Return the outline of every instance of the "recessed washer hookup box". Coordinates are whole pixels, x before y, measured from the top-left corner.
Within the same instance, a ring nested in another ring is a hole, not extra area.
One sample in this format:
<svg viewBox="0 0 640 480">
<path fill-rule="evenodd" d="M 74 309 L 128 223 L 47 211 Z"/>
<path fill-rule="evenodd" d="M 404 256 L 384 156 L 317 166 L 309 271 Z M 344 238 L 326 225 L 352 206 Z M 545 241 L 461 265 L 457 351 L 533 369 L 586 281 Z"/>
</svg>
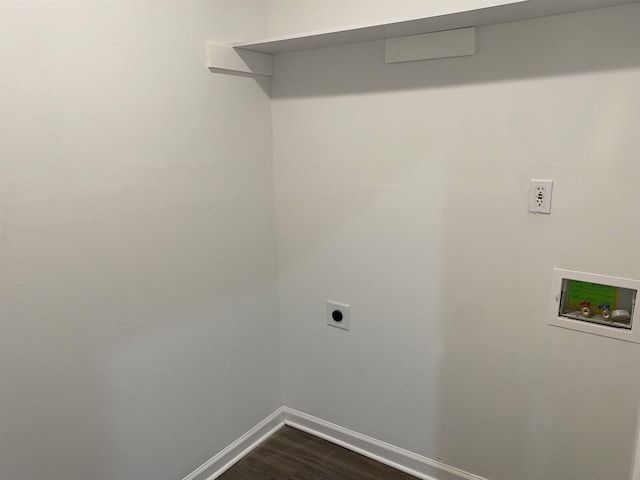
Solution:
<svg viewBox="0 0 640 480">
<path fill-rule="evenodd" d="M 629 279 L 561 269 L 556 268 L 553 272 L 552 289 L 550 304 L 550 325 L 636 343 L 640 343 L 640 325 L 634 325 L 635 302 L 638 290 L 640 286 L 640 281 Z"/>
</svg>

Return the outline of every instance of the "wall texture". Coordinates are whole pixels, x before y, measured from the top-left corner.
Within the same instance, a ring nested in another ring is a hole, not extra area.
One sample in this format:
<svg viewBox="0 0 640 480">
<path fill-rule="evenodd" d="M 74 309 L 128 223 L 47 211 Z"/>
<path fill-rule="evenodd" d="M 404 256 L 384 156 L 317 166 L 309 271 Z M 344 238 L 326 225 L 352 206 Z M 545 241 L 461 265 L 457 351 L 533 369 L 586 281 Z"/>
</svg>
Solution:
<svg viewBox="0 0 640 480">
<path fill-rule="evenodd" d="M 265 2 L 211 1 L 2 1 L 0 10 L 0 478 L 15 480 L 173 480 L 181 478 L 283 404 L 280 396 L 271 136 L 268 83 L 249 78 L 213 74 L 204 67 L 204 46 L 206 39 L 231 40 L 267 34 Z"/>
<path fill-rule="evenodd" d="M 640 60 L 640 5 L 634 5 L 480 28 L 478 34 L 479 53 L 474 57 L 385 65 L 383 42 L 283 54 L 276 57 L 272 108 L 273 116 L 283 369 L 285 405 L 494 480 L 624 480 L 629 478 L 634 448 L 639 387 L 640 346 L 546 326 L 552 266 L 632 278 L 640 278 L 639 190 Z M 555 179 L 552 216 L 527 214 L 528 181 L 539 176 Z M 350 333 L 325 326 L 325 299 L 352 304 Z"/>
</svg>

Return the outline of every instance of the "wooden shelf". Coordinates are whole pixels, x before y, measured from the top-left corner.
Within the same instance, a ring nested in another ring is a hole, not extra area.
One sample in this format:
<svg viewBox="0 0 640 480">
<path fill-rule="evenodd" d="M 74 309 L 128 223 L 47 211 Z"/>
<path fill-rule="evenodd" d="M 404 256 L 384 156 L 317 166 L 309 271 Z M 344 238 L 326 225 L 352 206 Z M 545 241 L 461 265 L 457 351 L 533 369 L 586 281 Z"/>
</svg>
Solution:
<svg viewBox="0 0 640 480">
<path fill-rule="evenodd" d="M 397 19 L 389 22 L 372 24 L 353 25 L 345 27 L 308 32 L 295 35 L 277 36 L 254 41 L 238 42 L 230 45 L 234 48 L 269 54 L 273 54 L 299 50 L 328 47 L 405 36 L 456 29 L 474 26 L 480 26 L 528 19 L 639 2 L 639 0 L 480 0 L 476 3 L 480 8 L 462 10 L 451 6 L 430 17 Z"/>
</svg>

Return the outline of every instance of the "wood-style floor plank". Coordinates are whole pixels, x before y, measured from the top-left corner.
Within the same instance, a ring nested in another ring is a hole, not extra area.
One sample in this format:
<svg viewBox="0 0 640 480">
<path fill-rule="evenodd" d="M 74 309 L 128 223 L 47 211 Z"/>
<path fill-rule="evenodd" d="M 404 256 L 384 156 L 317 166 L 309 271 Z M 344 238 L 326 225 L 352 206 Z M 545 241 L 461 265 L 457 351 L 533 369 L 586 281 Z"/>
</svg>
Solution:
<svg viewBox="0 0 640 480">
<path fill-rule="evenodd" d="M 222 475 L 218 480 L 417 480 L 412 476 L 314 436 L 286 425 Z"/>
</svg>

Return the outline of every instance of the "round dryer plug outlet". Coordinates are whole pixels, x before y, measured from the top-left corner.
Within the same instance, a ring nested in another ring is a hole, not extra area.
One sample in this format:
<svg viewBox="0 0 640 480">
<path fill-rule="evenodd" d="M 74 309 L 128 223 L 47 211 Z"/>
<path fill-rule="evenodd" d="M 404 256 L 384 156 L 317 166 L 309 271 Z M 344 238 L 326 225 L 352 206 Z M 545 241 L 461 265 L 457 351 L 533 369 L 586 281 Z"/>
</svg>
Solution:
<svg viewBox="0 0 640 480">
<path fill-rule="evenodd" d="M 327 325 L 349 331 L 350 329 L 350 305 L 327 300 Z"/>
</svg>

